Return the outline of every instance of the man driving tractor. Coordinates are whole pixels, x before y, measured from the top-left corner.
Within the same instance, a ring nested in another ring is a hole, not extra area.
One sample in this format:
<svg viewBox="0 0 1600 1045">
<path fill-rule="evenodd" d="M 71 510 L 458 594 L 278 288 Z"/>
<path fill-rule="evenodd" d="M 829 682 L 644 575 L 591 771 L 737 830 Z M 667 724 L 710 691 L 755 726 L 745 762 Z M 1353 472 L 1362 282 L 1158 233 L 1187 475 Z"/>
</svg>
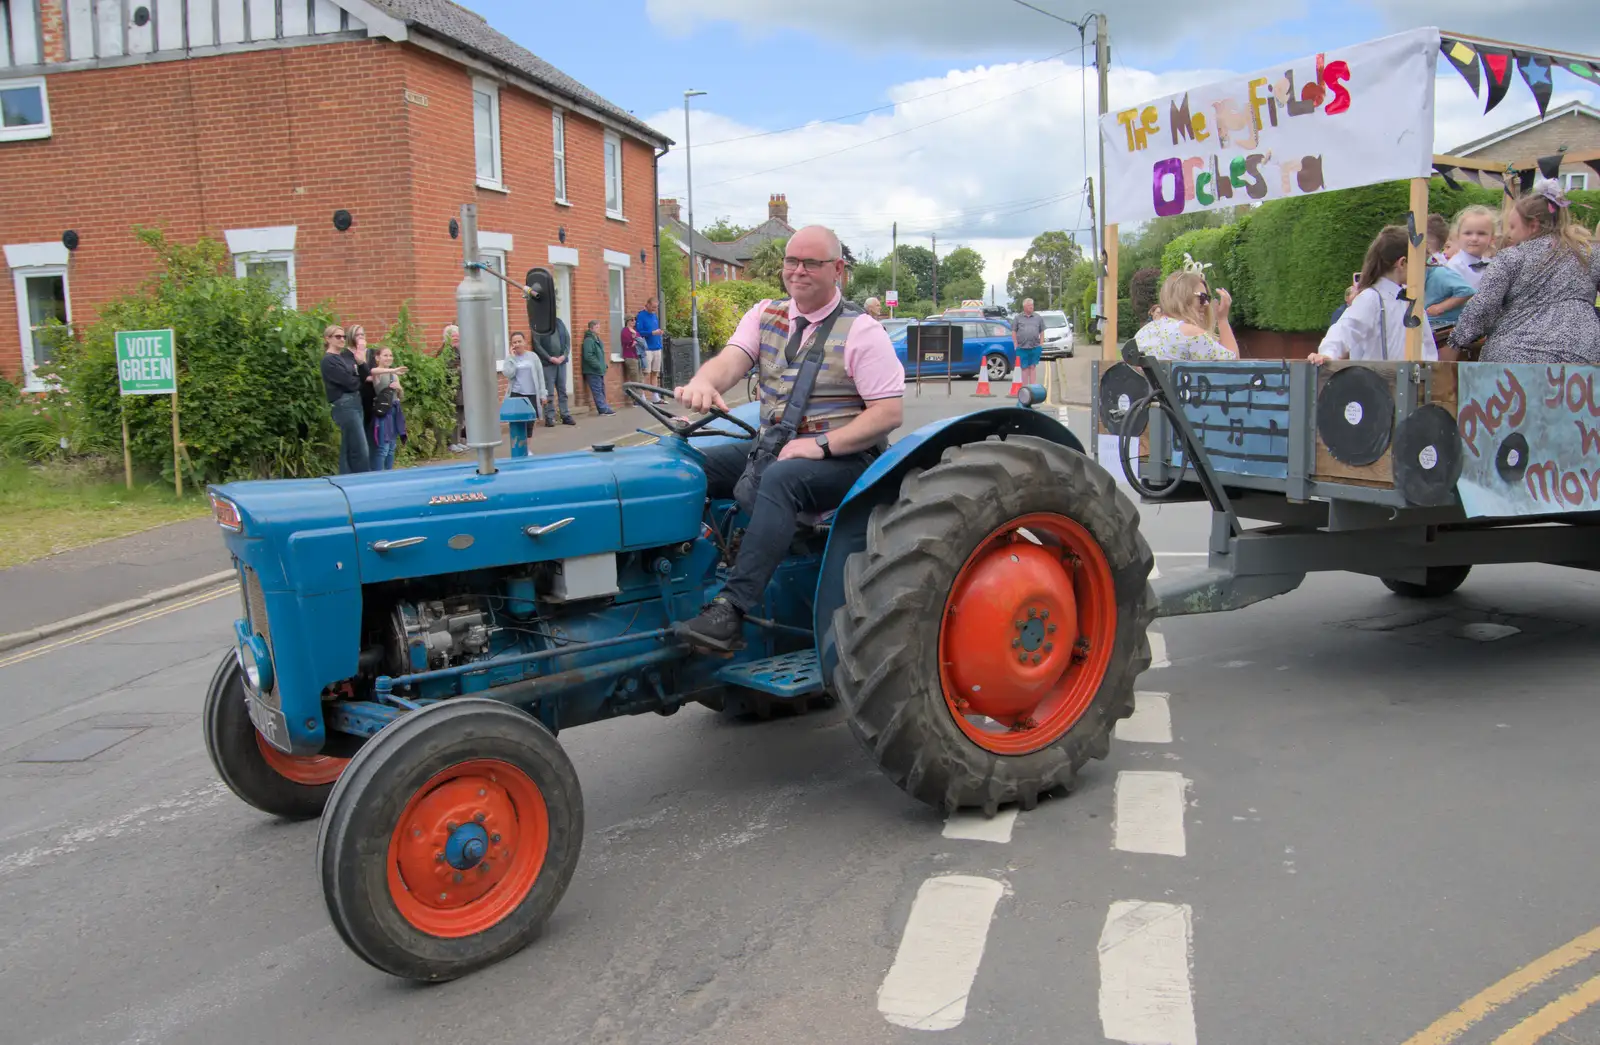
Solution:
<svg viewBox="0 0 1600 1045">
<path fill-rule="evenodd" d="M 735 497 L 751 517 L 725 588 L 698 617 L 680 626 L 679 631 L 696 649 L 727 652 L 743 648 L 743 618 L 760 608 L 765 588 L 789 549 L 801 514 L 820 514 L 836 509 L 854 483 L 888 444 L 888 437 L 903 421 L 904 371 L 880 322 L 843 301 L 840 285 L 844 271 L 839 238 L 825 226 L 808 226 L 788 240 L 782 272 L 789 300 L 761 300 L 744 315 L 726 347 L 674 393 L 679 401 L 698 412 L 727 408 L 722 395 L 758 366 L 762 431 L 753 451 L 748 441 L 719 445 L 704 451 L 709 497 Z"/>
</svg>

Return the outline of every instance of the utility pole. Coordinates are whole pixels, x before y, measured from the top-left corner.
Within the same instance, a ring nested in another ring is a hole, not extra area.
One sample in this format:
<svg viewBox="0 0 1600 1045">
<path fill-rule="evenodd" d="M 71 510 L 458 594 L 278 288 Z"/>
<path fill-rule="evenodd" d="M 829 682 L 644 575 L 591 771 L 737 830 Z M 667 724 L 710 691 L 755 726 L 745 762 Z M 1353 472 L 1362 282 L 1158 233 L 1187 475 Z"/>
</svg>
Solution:
<svg viewBox="0 0 1600 1045">
<path fill-rule="evenodd" d="M 1099 277 L 1097 281 L 1097 300 L 1102 323 L 1106 314 L 1108 301 L 1114 298 L 1116 287 L 1112 287 L 1108 296 L 1106 283 L 1108 272 L 1101 265 L 1101 251 L 1103 246 L 1109 250 L 1104 227 L 1106 180 L 1103 138 L 1097 121 L 1096 137 L 1099 157 L 1098 161 L 1100 202 L 1095 219 L 1097 238 L 1095 263 Z M 1096 63 L 1099 85 L 1098 112 L 1103 117 L 1109 112 L 1109 68 L 1110 52 L 1106 14 L 1102 13 L 1096 16 Z M 1094 189 L 1091 185 L 1091 200 Z"/>
<path fill-rule="evenodd" d="M 694 223 L 692 176 L 692 139 L 690 135 L 690 98 L 706 95 L 706 91 L 686 90 L 684 94 L 686 172 L 688 203 L 688 233 L 689 269 L 691 284 L 691 314 L 692 336 L 697 354 L 699 349 L 698 326 L 697 273 L 697 260 L 694 241 L 695 230 Z"/>
<path fill-rule="evenodd" d="M 893 222 L 892 227 L 891 275 L 891 290 L 895 291 L 897 296 L 897 222 Z M 891 305 L 891 318 L 894 318 L 894 309 Z"/>
<path fill-rule="evenodd" d="M 932 255 L 933 259 L 932 270 L 932 282 L 933 302 L 935 311 L 938 311 L 937 256 L 937 239 L 936 234 L 932 236 Z"/>
</svg>

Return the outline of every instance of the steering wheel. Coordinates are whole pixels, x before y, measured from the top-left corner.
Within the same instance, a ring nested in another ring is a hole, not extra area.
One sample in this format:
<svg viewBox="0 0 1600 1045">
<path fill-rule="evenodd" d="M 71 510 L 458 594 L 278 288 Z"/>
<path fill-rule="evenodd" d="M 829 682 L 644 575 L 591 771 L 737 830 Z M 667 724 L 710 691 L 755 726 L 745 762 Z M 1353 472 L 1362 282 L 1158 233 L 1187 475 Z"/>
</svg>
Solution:
<svg viewBox="0 0 1600 1045">
<path fill-rule="evenodd" d="M 685 439 L 700 437 L 722 437 L 742 440 L 758 438 L 759 431 L 748 423 L 724 410 L 713 407 L 705 416 L 693 421 L 664 410 L 647 395 L 662 395 L 671 398 L 675 395 L 672 390 L 635 382 L 625 382 L 621 390 L 636 404 L 641 407 L 653 418 L 665 425 L 669 432 Z M 742 433 L 721 428 L 707 427 L 713 420 L 725 420 L 742 429 Z"/>
</svg>

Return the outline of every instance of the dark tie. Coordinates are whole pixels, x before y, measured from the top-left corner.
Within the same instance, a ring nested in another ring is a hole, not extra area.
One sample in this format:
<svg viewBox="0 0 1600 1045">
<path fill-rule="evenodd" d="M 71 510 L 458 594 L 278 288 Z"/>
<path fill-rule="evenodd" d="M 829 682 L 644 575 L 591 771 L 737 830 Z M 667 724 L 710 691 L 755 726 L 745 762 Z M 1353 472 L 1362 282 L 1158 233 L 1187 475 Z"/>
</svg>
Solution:
<svg viewBox="0 0 1600 1045">
<path fill-rule="evenodd" d="M 785 350 L 785 357 L 788 364 L 792 365 L 803 341 L 805 332 L 811 324 L 807 318 L 801 316 L 796 319 L 794 329 Z"/>
<path fill-rule="evenodd" d="M 1488 261 L 1480 261 L 1476 262 L 1470 263 L 1469 267 L 1475 272 L 1480 271 L 1487 267 L 1489 263 Z"/>
</svg>

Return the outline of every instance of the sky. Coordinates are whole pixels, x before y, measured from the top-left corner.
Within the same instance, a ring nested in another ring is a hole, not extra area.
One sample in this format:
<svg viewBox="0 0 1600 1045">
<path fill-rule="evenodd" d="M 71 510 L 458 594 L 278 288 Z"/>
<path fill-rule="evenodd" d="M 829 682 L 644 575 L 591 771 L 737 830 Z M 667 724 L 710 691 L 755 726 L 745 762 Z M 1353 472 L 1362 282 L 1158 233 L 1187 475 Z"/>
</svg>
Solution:
<svg viewBox="0 0 1600 1045">
<path fill-rule="evenodd" d="M 902 242 L 936 246 L 940 256 L 964 244 L 985 256 L 985 278 L 1003 301 L 1006 275 L 1037 233 L 1050 229 L 1078 230 L 1086 243 L 1090 223 L 1082 187 L 1095 166 L 1097 86 L 1092 36 L 1034 8 L 1077 22 L 1087 0 L 947 0 L 587 0 L 579 5 L 520 0 L 460 0 L 504 33 L 614 103 L 658 128 L 677 143 L 660 162 L 660 193 L 686 204 L 684 90 L 707 91 L 691 103 L 695 225 L 703 228 L 722 216 L 745 225 L 764 220 L 770 194 L 786 195 L 791 225 L 829 224 L 858 256 L 887 254 L 895 222 Z M 1600 23 L 1587 0 L 1347 0 L 1339 5 L 1298 0 L 1117 0 L 1111 10 L 1111 109 L 1403 30 L 1427 25 L 1526 45 L 1600 55 Z M 1440 59 L 1434 149 L 1438 153 L 1538 114 L 1521 80 L 1490 115 L 1450 64 Z M 1552 108 L 1576 99 L 1600 107 L 1600 93 L 1573 76 L 1557 71 Z"/>
</svg>

